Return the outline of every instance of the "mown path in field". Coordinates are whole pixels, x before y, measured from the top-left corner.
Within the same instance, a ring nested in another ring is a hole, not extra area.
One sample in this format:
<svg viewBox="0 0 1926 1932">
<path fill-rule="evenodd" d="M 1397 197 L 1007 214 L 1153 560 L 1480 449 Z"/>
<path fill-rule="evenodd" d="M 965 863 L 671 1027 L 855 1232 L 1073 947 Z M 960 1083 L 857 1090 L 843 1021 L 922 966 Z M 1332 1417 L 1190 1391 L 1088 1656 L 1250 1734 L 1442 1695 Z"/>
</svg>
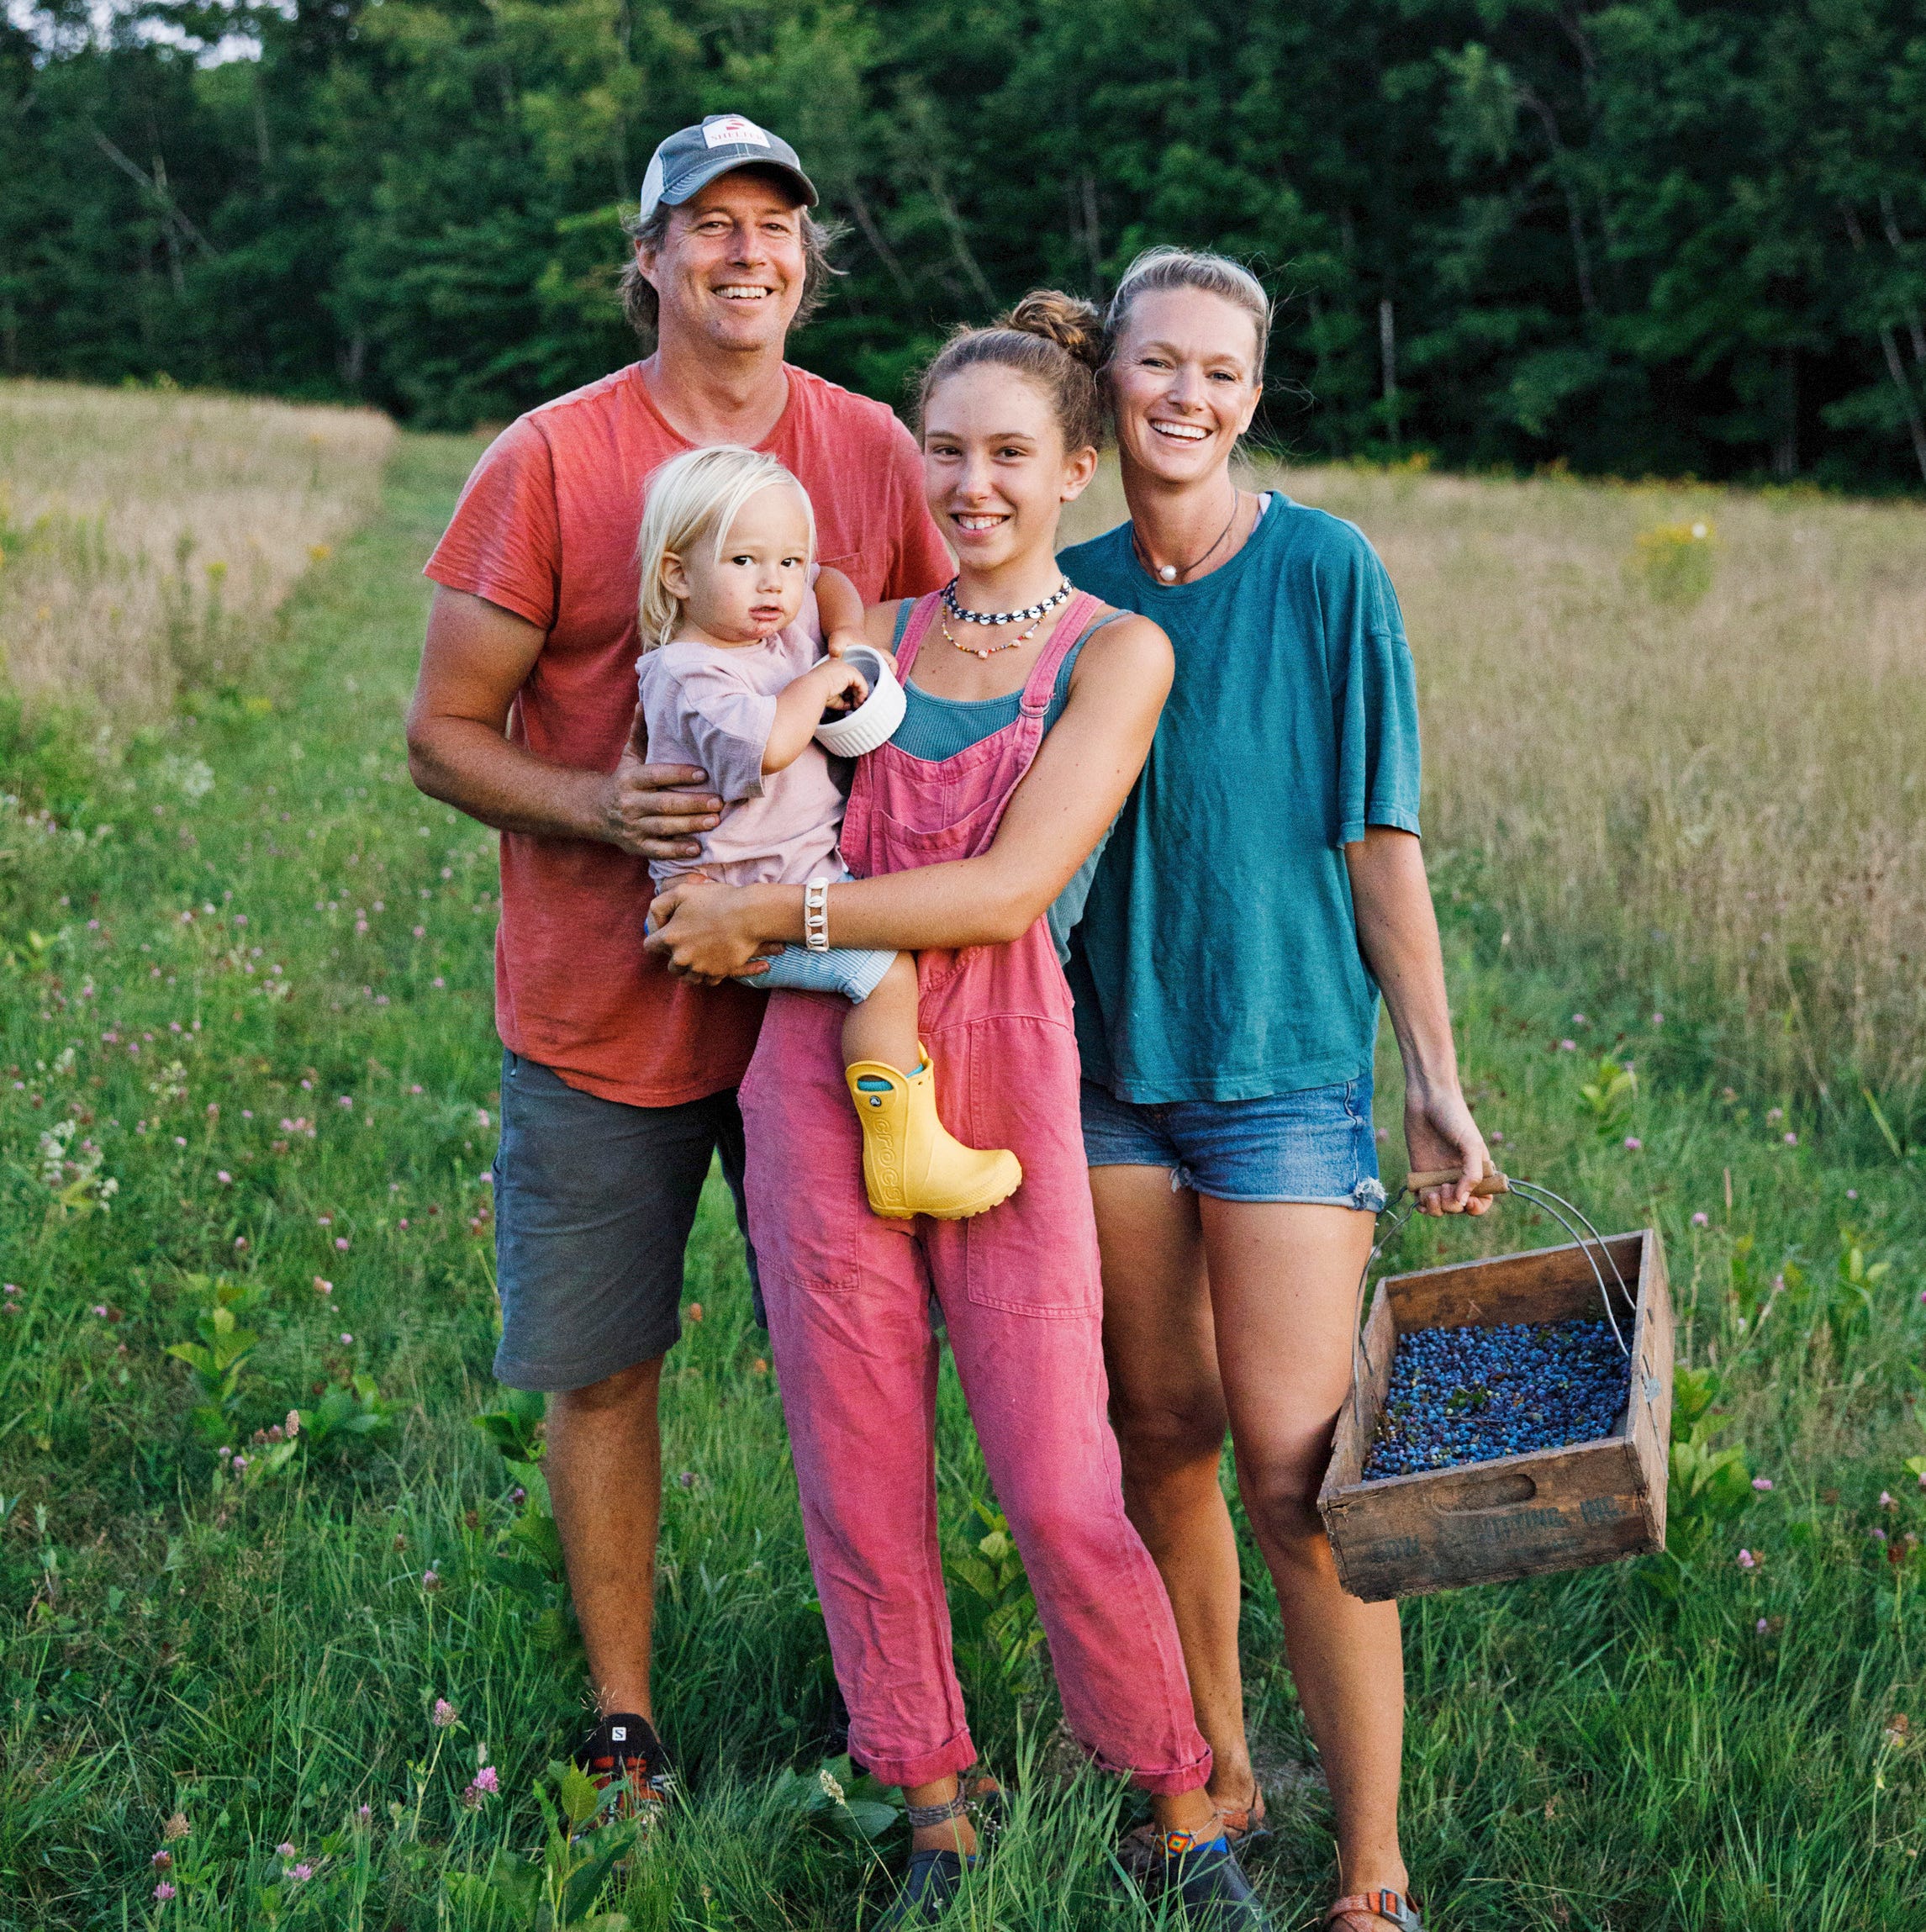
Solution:
<svg viewBox="0 0 1926 1932">
<path fill-rule="evenodd" d="M 477 446 L 408 438 L 391 469 L 383 515 L 297 594 L 262 689 L 203 695 L 107 768 L 50 745 L 6 774 L 0 1064 L 0 1926 L 488 1927 L 525 1924 L 482 1879 L 493 1855 L 540 1844 L 536 1786 L 578 1722 L 582 1696 L 529 1504 L 473 1417 L 496 1409 L 488 1188 L 497 1071 L 488 999 L 495 882 L 488 837 L 412 790 L 398 734 L 426 598 L 418 573 Z M 1655 1026 L 1628 995 L 1480 965 L 1470 906 L 1453 915 L 1454 983 L 1470 1087 L 1513 1159 L 1580 1197 L 1612 1225 L 1665 1231 L 1689 1360 L 1717 1376 L 1726 1425 L 1707 1438 L 1749 1459 L 1733 1501 L 1675 1485 L 1673 1557 L 1408 1605 L 1410 1855 L 1437 1926 L 1862 1931 L 1921 1924 L 1921 1586 L 1918 1380 L 1923 1222 L 1916 1166 L 1839 1164 L 1747 1100 L 1686 1081 L 1691 1014 Z M 660 1673 L 662 1723 L 683 1766 L 690 1807 L 613 1900 L 636 1927 L 849 1927 L 884 1898 L 901 1846 L 850 1837 L 813 1771 L 835 1747 L 831 1686 L 800 1539 L 767 1340 L 752 1324 L 733 1232 L 712 1199 L 690 1255 L 689 1333 L 670 1362 Z M 1044 1675 L 995 1631 L 1021 1588 L 956 1578 L 952 1597 L 979 1740 L 1023 1797 L 962 1927 L 1145 1924 L 1105 1875 L 1120 1794 L 1069 1771 Z M 1329 1892 L 1322 1800 L 1280 1652 L 1269 1589 L 1247 1545 L 1248 1691 L 1280 1829 L 1261 1871 L 1282 1924 L 1302 1923 Z M 958 1550 L 980 1538 L 981 1466 L 946 1383 L 943 1528 Z M 224 1282 L 237 1328 L 256 1335 L 225 1396 L 165 1351 L 196 1340 Z M 1485 1229 L 1410 1230 L 1399 1262 L 1558 1238 L 1512 1204 Z M 1601 1108 L 1583 1097 L 1601 1061 L 1636 1063 L 1642 1085 Z M 290 1408 L 335 1421 L 277 1442 Z M 1379 1119 L 1397 1119 L 1389 1067 Z"/>
</svg>

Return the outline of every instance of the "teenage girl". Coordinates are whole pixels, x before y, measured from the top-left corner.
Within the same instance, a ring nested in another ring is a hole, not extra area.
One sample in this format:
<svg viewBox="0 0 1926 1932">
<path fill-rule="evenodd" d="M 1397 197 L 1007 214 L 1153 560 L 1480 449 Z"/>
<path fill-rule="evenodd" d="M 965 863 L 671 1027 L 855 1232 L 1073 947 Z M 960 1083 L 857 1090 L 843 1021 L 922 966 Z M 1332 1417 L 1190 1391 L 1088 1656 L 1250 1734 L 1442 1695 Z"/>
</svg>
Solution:
<svg viewBox="0 0 1926 1932">
<path fill-rule="evenodd" d="M 774 993 L 743 1090 L 750 1228 L 761 1266 L 814 1570 L 857 1755 L 909 1798 L 913 1857 L 894 1924 L 936 1916 L 956 1893 L 979 1848 L 958 1778 L 975 1760 L 953 1666 L 937 1532 L 934 1422 L 937 1353 L 926 1306 L 934 1289 L 990 1475 L 1035 1589 L 1069 1727 L 1100 1763 L 1127 1773 L 1151 1796 L 1158 1834 L 1151 1878 L 1182 1909 L 1243 1930 L 1266 1924 L 1219 1824 L 1167 1595 L 1124 1509 L 1101 1352 L 1101 1277 L 1081 1139 L 1072 1008 L 1052 926 L 1071 923 L 1090 863 L 1140 769 L 1172 676 L 1169 644 L 1154 623 L 1113 611 L 1066 580 L 1053 561 L 1059 515 L 1094 475 L 1102 420 L 1099 319 L 1087 305 L 1051 293 L 1028 297 L 1000 326 L 955 335 L 925 374 L 920 406 L 927 503 L 960 561 L 947 592 L 869 613 L 870 641 L 895 648 L 910 708 L 894 739 L 859 763 L 842 841 L 854 879 L 826 890 L 831 944 L 916 949 L 922 1033 L 943 1066 L 942 1111 L 958 1139 L 1015 1151 L 1025 1182 L 1010 1199 L 968 1222 L 886 1222 L 865 1212 L 859 1134 L 842 1101 L 836 1003 L 808 993 Z M 676 970 L 709 979 L 736 973 L 768 942 L 805 939 L 802 888 L 683 884 L 658 898 L 656 945 Z"/>
</svg>

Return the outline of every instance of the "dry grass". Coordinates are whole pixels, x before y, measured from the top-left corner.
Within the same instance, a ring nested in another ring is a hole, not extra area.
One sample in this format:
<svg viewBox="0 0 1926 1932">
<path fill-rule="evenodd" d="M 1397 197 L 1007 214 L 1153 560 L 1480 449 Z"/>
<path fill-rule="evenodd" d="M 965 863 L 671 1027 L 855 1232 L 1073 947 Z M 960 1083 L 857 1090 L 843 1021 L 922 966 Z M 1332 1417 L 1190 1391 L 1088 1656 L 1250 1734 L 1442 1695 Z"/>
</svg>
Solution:
<svg viewBox="0 0 1926 1932">
<path fill-rule="evenodd" d="M 3 383 L 0 394 L 0 673 L 30 712 L 66 707 L 133 725 L 167 708 L 183 681 L 240 677 L 262 626 L 303 571 L 371 510 L 394 426 L 378 414 L 161 391 L 107 391 L 62 383 Z"/>
<path fill-rule="evenodd" d="M 1811 1090 L 1863 1081 L 1903 1104 L 1926 1085 L 1926 515 L 1918 506 L 1843 501 L 1807 493 L 1584 483 L 1554 476 L 1521 483 L 1342 467 L 1275 472 L 1290 494 L 1358 522 L 1385 557 L 1403 600 L 1420 673 L 1426 726 L 1428 829 L 1434 868 L 1455 865 L 1528 956 L 1587 959 L 1588 972 L 1620 974 L 1658 1003 L 1692 997 L 1722 1030 L 1721 1048 L 1768 1077 Z M 1113 475 L 1079 514 L 1079 534 L 1105 526 L 1122 512 Z"/>
</svg>

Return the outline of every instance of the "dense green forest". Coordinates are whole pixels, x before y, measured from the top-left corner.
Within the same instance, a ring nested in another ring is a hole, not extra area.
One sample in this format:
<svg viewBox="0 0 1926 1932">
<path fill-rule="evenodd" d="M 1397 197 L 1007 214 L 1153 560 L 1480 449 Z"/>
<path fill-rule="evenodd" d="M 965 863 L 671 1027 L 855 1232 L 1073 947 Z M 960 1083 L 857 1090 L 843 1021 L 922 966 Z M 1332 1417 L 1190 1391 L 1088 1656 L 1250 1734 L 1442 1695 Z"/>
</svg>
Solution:
<svg viewBox="0 0 1926 1932">
<path fill-rule="evenodd" d="M 847 230 L 835 298 L 796 346 L 804 362 L 889 399 L 950 320 L 980 317 L 1037 281 L 1099 293 L 1140 245 L 1167 240 L 1219 245 L 1260 265 L 1286 302 L 1273 355 L 1270 433 L 1304 454 L 1426 451 L 1450 463 L 1795 478 L 1867 488 L 1920 487 L 1926 457 L 1926 0 L 282 0 L 282 5 L 14 3 L 0 45 L 0 364 L 8 372 L 174 381 L 375 401 L 425 425 L 503 420 L 631 356 L 613 299 L 623 213 L 657 138 L 706 110 L 741 108 L 792 137 Z"/>
</svg>

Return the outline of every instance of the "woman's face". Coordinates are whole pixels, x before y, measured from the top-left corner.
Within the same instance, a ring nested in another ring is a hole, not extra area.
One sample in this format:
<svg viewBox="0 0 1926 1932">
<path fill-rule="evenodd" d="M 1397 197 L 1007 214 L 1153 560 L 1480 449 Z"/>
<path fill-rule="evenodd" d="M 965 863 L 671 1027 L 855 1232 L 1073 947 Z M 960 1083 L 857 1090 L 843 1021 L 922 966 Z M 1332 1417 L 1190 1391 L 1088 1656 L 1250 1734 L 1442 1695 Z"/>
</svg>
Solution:
<svg viewBox="0 0 1926 1932">
<path fill-rule="evenodd" d="M 1223 297 L 1193 288 L 1148 293 L 1131 304 L 1108 371 L 1122 460 L 1174 486 L 1193 482 L 1222 467 L 1254 414 L 1260 393 L 1256 326 L 1250 314 Z"/>
<path fill-rule="evenodd" d="M 931 393 L 925 406 L 923 443 L 926 494 L 930 510 L 959 559 L 977 571 L 997 568 L 1038 552 L 1053 552 L 1061 508 L 1087 488 L 1097 464 L 1094 448 L 1067 452 L 1051 399 L 1035 383 L 1014 370 L 979 364 L 945 377 Z"/>
</svg>

